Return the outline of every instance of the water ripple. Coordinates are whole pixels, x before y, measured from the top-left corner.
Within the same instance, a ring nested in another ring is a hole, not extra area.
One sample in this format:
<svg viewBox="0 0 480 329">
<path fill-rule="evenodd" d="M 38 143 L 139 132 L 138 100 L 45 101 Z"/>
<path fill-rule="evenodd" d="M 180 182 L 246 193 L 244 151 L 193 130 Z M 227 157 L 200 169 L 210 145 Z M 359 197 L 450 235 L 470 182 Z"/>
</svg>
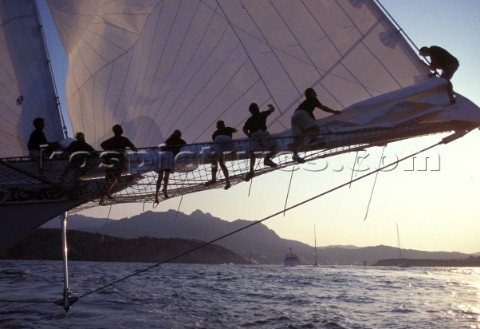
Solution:
<svg viewBox="0 0 480 329">
<path fill-rule="evenodd" d="M 289 270 L 281 266 L 238 266 L 166 264 L 85 297 L 73 305 L 69 314 L 65 314 L 62 308 L 52 303 L 47 304 L 6 302 L 1 300 L 22 300 L 55 301 L 61 297 L 63 286 L 62 262 L 44 261 L 0 261 L 0 328 L 7 328 L 174 328 L 319 328 L 338 329 L 395 328 L 450 329 L 480 328 L 480 270 L 455 268 L 411 268 L 404 270 L 390 268 L 356 267 L 317 268 L 302 266 Z M 79 295 L 92 291 L 121 278 L 143 270 L 149 264 L 70 262 L 70 280 L 72 292 Z"/>
</svg>

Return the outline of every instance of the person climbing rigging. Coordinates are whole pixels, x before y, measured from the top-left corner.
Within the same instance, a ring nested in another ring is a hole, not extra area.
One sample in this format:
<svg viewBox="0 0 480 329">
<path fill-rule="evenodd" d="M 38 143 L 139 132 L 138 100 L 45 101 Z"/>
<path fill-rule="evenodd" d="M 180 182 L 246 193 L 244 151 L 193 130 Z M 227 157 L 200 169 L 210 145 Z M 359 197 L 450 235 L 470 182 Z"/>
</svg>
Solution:
<svg viewBox="0 0 480 329">
<path fill-rule="evenodd" d="M 433 46 L 427 47 L 425 46 L 419 49 L 419 55 L 426 57 L 430 57 L 430 64 L 428 68 L 435 73 L 429 73 L 429 77 L 433 77 L 437 75 L 437 68 L 442 70 L 440 77 L 447 80 L 447 91 L 451 105 L 456 104 L 456 101 L 451 80 L 454 74 L 457 70 L 459 66 L 459 60 L 451 54 L 446 50 L 438 46 Z"/>
<path fill-rule="evenodd" d="M 310 141 L 309 143 L 312 147 L 316 143 L 316 139 L 319 132 L 319 128 L 314 118 L 313 112 L 316 107 L 326 112 L 332 113 L 337 115 L 341 114 L 341 111 L 334 110 L 324 105 L 318 100 L 316 91 L 312 88 L 308 88 L 303 92 L 306 98 L 297 108 L 291 118 L 292 134 L 294 139 L 293 148 L 293 160 L 298 163 L 303 163 L 306 161 L 298 155 L 298 150 L 303 140 L 304 136 L 310 136 Z"/>
</svg>

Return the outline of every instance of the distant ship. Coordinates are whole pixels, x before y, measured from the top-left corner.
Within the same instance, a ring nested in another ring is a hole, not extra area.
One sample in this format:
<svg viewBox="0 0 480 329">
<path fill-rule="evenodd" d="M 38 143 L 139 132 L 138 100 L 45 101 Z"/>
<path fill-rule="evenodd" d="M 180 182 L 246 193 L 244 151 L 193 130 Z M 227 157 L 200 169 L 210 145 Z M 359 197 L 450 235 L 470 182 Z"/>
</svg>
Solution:
<svg viewBox="0 0 480 329">
<path fill-rule="evenodd" d="M 289 253 L 287 253 L 284 259 L 284 266 L 295 266 L 300 265 L 300 258 L 296 254 L 292 252 L 292 248 L 290 248 L 289 251 Z"/>
</svg>

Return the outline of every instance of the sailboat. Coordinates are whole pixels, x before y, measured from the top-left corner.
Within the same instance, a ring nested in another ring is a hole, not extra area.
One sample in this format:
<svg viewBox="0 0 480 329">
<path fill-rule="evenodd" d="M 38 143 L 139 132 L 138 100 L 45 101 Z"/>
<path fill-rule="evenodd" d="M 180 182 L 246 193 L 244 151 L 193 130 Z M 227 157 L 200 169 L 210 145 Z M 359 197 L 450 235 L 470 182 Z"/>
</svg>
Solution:
<svg viewBox="0 0 480 329">
<path fill-rule="evenodd" d="M 408 262 L 404 259 L 402 252 L 401 244 L 400 239 L 400 235 L 399 230 L 398 223 L 396 224 L 397 232 L 397 256 L 398 266 L 401 267 L 409 267 L 409 266 Z"/>
<path fill-rule="evenodd" d="M 315 224 L 314 227 L 314 266 L 318 266 L 319 265 L 317 259 L 317 248 L 316 239 L 316 235 Z"/>
<path fill-rule="evenodd" d="M 444 79 L 428 79 L 426 65 L 418 57 L 415 47 L 388 17 L 377 1 L 251 1 L 101 0 L 45 0 L 66 53 L 69 67 L 66 84 L 67 109 L 73 132 L 83 132 L 91 145 L 98 150 L 101 142 L 111 136 L 112 125 L 121 124 L 125 134 L 140 151 L 123 153 L 127 165 L 107 204 L 153 201 L 157 175 L 159 146 L 174 130 L 179 129 L 188 144 L 176 160 L 176 172 L 170 180 L 170 198 L 222 186 L 222 177 L 207 188 L 204 183 L 210 180 L 211 133 L 216 121 L 222 120 L 234 127 L 241 127 L 248 116 L 248 104 L 255 101 L 262 109 L 271 103 L 277 108 L 270 121 L 269 132 L 277 144 L 277 169 L 260 166 L 255 175 L 267 174 L 294 164 L 291 154 L 291 117 L 303 97 L 305 88 L 314 88 L 322 102 L 342 111 L 341 115 L 320 114 L 317 121 L 320 131 L 321 144 L 301 144 L 300 151 L 311 161 L 419 136 L 451 132 L 442 142 L 447 143 L 463 136 L 480 125 L 480 108 L 458 93 L 456 105 L 449 106 Z M 0 165 L 0 252 L 4 252 L 17 241 L 55 216 L 63 215 L 65 226 L 67 213 L 98 206 L 105 186 L 104 163 L 100 153 L 91 169 L 81 177 L 78 187 L 70 176 L 62 187 L 59 182 L 70 158 L 55 154 L 37 159 L 29 158 L 26 146 L 34 117 L 46 118 L 45 136 L 52 142 L 68 138 L 53 79 L 36 0 L 0 0 L 0 56 L 2 73 L 0 77 Z M 248 139 L 236 139 L 226 159 L 233 184 L 243 183 L 248 167 Z"/>
</svg>

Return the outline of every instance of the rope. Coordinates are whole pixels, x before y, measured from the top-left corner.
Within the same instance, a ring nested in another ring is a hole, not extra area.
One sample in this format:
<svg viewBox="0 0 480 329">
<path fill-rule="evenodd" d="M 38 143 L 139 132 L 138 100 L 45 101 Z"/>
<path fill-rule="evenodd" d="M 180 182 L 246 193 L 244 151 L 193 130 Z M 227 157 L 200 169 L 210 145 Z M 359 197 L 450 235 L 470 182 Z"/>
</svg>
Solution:
<svg viewBox="0 0 480 329">
<path fill-rule="evenodd" d="M 289 196 L 290 191 L 293 178 L 293 174 L 295 170 L 295 163 L 292 168 L 292 171 L 288 186 L 287 193 L 284 205 L 284 212 L 283 216 L 285 217 L 285 210 L 287 206 L 287 203 Z"/>
<path fill-rule="evenodd" d="M 351 176 L 350 180 L 351 179 L 352 180 L 354 176 L 355 171 L 355 167 L 358 157 L 358 151 L 356 151 L 355 156 L 354 163 L 352 167 Z M 349 186 L 350 189 L 351 185 L 351 183 Z"/>
<path fill-rule="evenodd" d="M 171 257 L 161 262 L 152 265 L 121 278 L 103 286 L 86 293 L 77 298 L 80 299 L 97 292 L 121 282 L 126 280 L 132 277 L 148 271 L 163 264 L 170 262 L 176 259 L 200 249 L 205 247 L 225 238 L 233 235 L 253 226 L 291 210 L 299 207 L 305 204 L 335 191 L 352 183 L 360 180 L 376 173 L 410 158 L 415 156 L 443 143 L 443 140 L 432 145 L 414 153 L 397 160 L 389 164 L 351 180 L 305 200 L 261 219 L 253 222 L 245 226 L 230 232 L 207 242 L 205 242 L 198 246 Z"/>
<path fill-rule="evenodd" d="M 248 194 L 248 197 L 250 197 L 252 186 L 253 184 L 253 180 L 255 176 L 255 173 L 250 179 Z M 256 157 L 255 159 L 255 161 L 254 172 L 253 170 L 254 174 L 258 169 L 258 162 L 260 161 L 256 161 Z M 251 165 L 248 162 L 247 166 Z M 250 170 L 247 172 L 250 173 Z M 251 161 L 250 159 L 249 161 Z"/>
<path fill-rule="evenodd" d="M 411 45 L 412 46 L 418 51 L 419 49 L 415 43 L 413 41 L 403 29 L 400 24 L 396 21 L 379 0 L 374 1 L 377 3 L 377 4 L 381 9 L 388 17 L 394 26 L 394 27 L 398 29 L 398 32 L 402 34 Z"/>
<path fill-rule="evenodd" d="M 55 302 L 43 300 L 16 300 L 0 299 L 0 302 L 11 303 L 39 303 L 37 304 L 46 303 L 51 304 Z"/>
<path fill-rule="evenodd" d="M 261 73 L 256 62 L 257 61 L 252 60 L 250 53 L 243 40 L 240 36 L 234 24 L 230 21 L 229 17 L 225 12 L 223 8 L 220 4 L 220 0 L 216 0 L 217 7 L 219 8 L 222 13 L 224 18 L 233 32 L 246 55 L 250 64 L 251 64 L 257 75 L 262 84 L 267 91 L 268 94 L 272 100 L 278 110 L 279 106 L 275 103 L 273 95 L 268 83 L 264 80 L 264 76 Z M 270 44 L 270 43 L 266 42 L 272 53 L 277 59 L 280 64 L 281 62 L 277 57 L 276 53 Z M 292 82 L 293 85 L 295 86 L 290 75 L 287 75 Z M 280 109 L 279 111 L 282 115 L 284 114 Z"/>
<path fill-rule="evenodd" d="M 175 223 L 177 220 L 180 209 L 181 205 L 182 204 L 184 195 L 182 194 L 180 198 L 180 199 L 177 209 L 175 217 Z M 185 176 L 185 178 L 182 183 L 182 186 L 185 185 L 186 180 L 188 175 L 188 172 Z"/>
<path fill-rule="evenodd" d="M 183 199 L 184 195 L 181 195 L 180 199 L 176 212 L 175 218 L 175 222 L 177 221 L 178 217 L 178 216 L 180 209 Z"/>
<path fill-rule="evenodd" d="M 112 205 L 109 206 L 109 210 L 107 216 L 107 217 L 103 225 L 102 230 L 103 231 L 102 234 L 101 243 L 105 242 L 104 241 L 105 232 L 106 224 L 108 223 L 110 216 L 111 211 L 112 209 Z"/>
<path fill-rule="evenodd" d="M 369 211 L 371 200 L 372 202 L 373 195 L 377 180 L 379 171 L 377 171 L 375 176 L 373 185 L 371 191 L 369 200 L 367 206 L 366 212 L 363 220 L 365 221 L 367 218 Z M 379 164 L 379 167 L 383 160 L 384 152 L 386 148 L 386 146 L 384 146 L 382 152 Z"/>
</svg>

